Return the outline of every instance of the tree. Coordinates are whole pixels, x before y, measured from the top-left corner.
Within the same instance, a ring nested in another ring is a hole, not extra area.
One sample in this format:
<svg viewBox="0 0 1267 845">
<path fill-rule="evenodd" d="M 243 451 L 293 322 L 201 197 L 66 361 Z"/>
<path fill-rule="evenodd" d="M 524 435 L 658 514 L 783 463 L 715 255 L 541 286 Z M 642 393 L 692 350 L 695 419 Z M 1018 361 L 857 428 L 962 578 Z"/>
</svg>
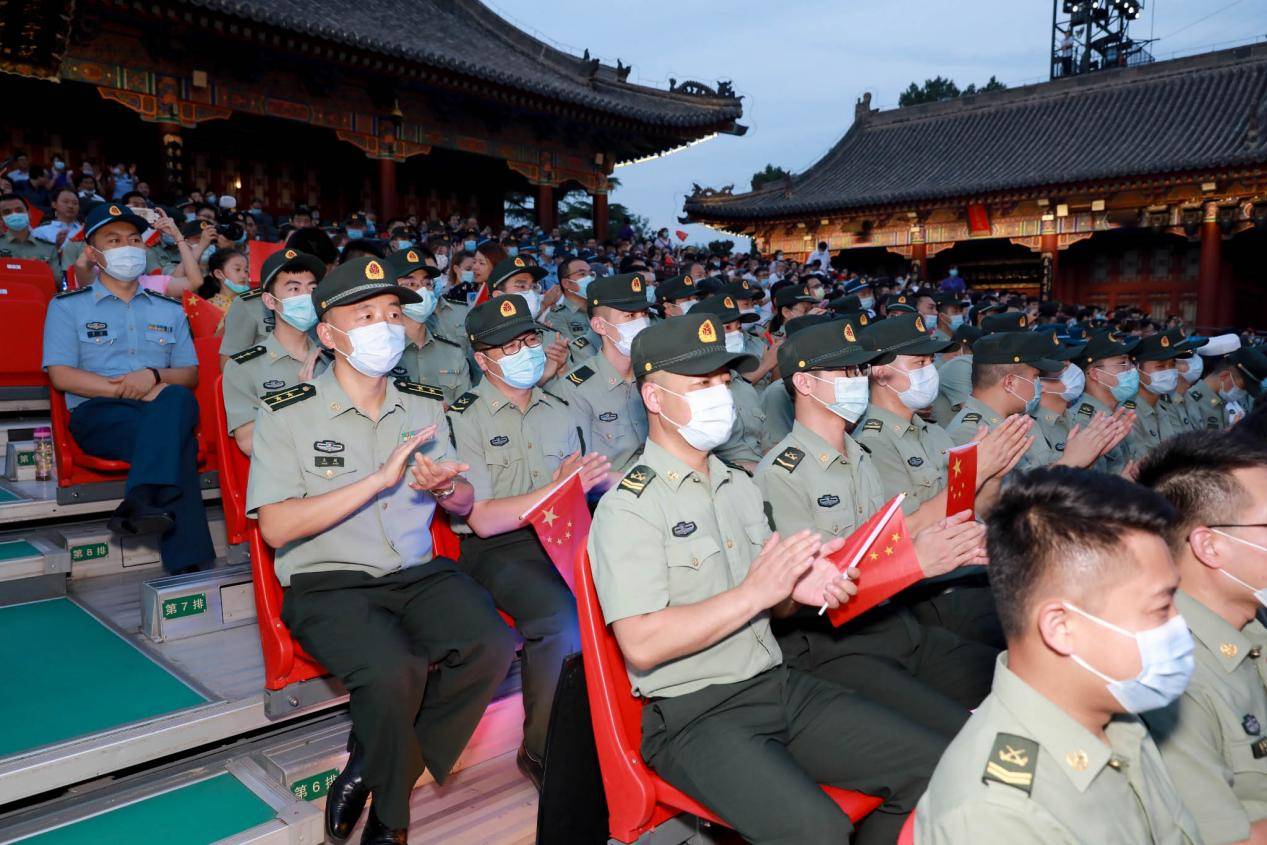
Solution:
<svg viewBox="0 0 1267 845">
<path fill-rule="evenodd" d="M 992 75 L 988 82 L 979 87 L 972 83 L 961 91 L 953 80 L 939 76 L 926 80 L 922 86 L 913 82 L 899 95 L 899 106 L 904 107 L 923 103 L 934 102 L 972 95 L 984 92 L 1004 89 L 1007 86 Z"/>
<path fill-rule="evenodd" d="M 978 89 L 974 84 L 970 84 L 962 91 L 962 96 L 968 96 L 979 93 L 1005 89 L 1007 86 L 992 75 L 989 80 Z"/>
<path fill-rule="evenodd" d="M 790 178 L 792 174 L 780 166 L 776 166 L 772 164 L 767 164 L 763 170 L 753 174 L 751 181 L 751 189 L 755 191 L 766 185 L 779 181 L 785 178 Z"/>
<path fill-rule="evenodd" d="M 707 250 L 710 255 L 721 255 L 723 256 L 730 255 L 733 251 L 735 244 L 733 240 L 726 239 L 722 240 L 711 241 L 707 245 Z"/>
</svg>

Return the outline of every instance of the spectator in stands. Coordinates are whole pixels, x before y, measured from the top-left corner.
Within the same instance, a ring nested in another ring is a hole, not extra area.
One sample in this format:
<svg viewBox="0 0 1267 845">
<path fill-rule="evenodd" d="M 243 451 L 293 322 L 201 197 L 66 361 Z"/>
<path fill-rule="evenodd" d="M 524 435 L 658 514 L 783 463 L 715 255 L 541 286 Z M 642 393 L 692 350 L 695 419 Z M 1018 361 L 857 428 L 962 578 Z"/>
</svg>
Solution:
<svg viewBox="0 0 1267 845">
<path fill-rule="evenodd" d="M 33 238 L 31 226 L 31 212 L 28 202 L 22 197 L 16 194 L 0 194 L 0 221 L 4 223 L 5 231 L 0 236 L 0 257 L 37 260 L 46 262 L 52 270 L 54 278 L 59 284 L 62 277 L 62 265 L 56 247 L 45 241 Z"/>
<path fill-rule="evenodd" d="M 32 237 L 53 244 L 59 251 L 67 240 L 72 238 L 83 228 L 79 218 L 80 202 L 77 194 L 70 188 L 64 187 L 56 191 L 52 205 L 52 217 L 44 221 L 32 231 Z"/>
<path fill-rule="evenodd" d="M 409 248 L 392 254 L 384 264 L 394 273 L 398 284 L 419 294 L 420 302 L 402 305 L 403 321 L 408 342 L 398 366 L 391 372 L 394 376 L 406 378 L 411 381 L 437 387 L 443 392 L 443 402 L 446 408 L 470 388 L 471 377 L 464 344 L 465 332 L 457 335 L 457 339 L 440 334 L 432 325 L 440 300 L 434 286 L 441 274 L 429 252 L 422 248 Z"/>
<path fill-rule="evenodd" d="M 51 172 L 46 168 L 33 164 L 28 170 L 28 179 L 24 182 L 19 182 L 15 187 L 17 191 L 27 201 L 28 205 L 46 212 L 51 211 L 52 199 L 51 189 L 53 180 Z"/>
<path fill-rule="evenodd" d="M 13 167 L 4 174 L 15 188 L 21 183 L 26 181 L 29 177 L 28 169 L 30 165 L 29 155 L 23 150 L 16 150 L 13 155 L 12 160 Z"/>
<path fill-rule="evenodd" d="M 98 184 L 95 177 L 90 174 L 82 174 L 78 182 L 78 193 L 81 204 L 87 206 L 92 204 L 104 202 L 104 198 L 98 193 Z"/>
<path fill-rule="evenodd" d="M 473 280 L 476 287 L 487 284 L 494 267 L 509 257 L 503 247 L 495 241 L 487 240 L 477 245 L 474 249 L 468 249 L 467 251 L 473 252 L 473 263 L 471 268 L 474 272 Z M 473 236 L 469 237 L 468 241 L 474 240 Z"/>
<path fill-rule="evenodd" d="M 251 290 L 247 258 L 243 253 L 235 249 L 217 249 L 207 263 L 207 272 L 197 292 L 198 296 L 214 305 L 226 314 L 237 297 Z"/>
<path fill-rule="evenodd" d="M 813 269 L 816 267 L 823 272 L 831 272 L 831 254 L 826 241 L 820 241 L 817 245 L 817 250 L 810 254 L 806 261 L 805 265 L 806 269 Z"/>
<path fill-rule="evenodd" d="M 90 213 L 85 226 L 85 257 L 101 271 L 94 283 L 56 298 L 49 304 L 44 333 L 44 365 L 54 388 L 67 394 L 71 434 L 80 448 L 93 456 L 130 462 L 125 497 L 108 522 L 111 530 L 125 535 L 160 534 L 163 567 L 172 574 L 212 566 L 215 556 L 204 511 L 198 478 L 195 430 L 200 414 L 192 391 L 198 380 L 197 359 L 181 304 L 145 290 L 136 283 L 147 262 L 140 234 L 148 228 L 146 221 L 116 204 L 102 204 Z M 174 223 L 164 216 L 159 225 L 174 232 Z"/>
<path fill-rule="evenodd" d="M 966 289 L 965 281 L 959 276 L 959 269 L 954 266 L 950 267 L 947 275 L 938 285 L 938 289 L 943 292 L 955 294 L 962 294 Z"/>
</svg>

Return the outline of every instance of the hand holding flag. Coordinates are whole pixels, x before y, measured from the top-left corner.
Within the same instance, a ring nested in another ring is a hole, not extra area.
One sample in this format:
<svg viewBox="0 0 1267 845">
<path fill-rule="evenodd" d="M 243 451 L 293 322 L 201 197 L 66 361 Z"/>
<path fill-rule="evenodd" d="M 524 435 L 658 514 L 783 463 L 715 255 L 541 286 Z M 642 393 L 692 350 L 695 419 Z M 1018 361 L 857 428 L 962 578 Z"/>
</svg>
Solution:
<svg viewBox="0 0 1267 845">
<path fill-rule="evenodd" d="M 962 446 L 952 448 L 948 453 L 948 475 L 946 516 L 953 516 L 964 511 L 968 511 L 971 520 L 975 502 L 977 470 L 977 442 L 971 442 Z"/>
<path fill-rule="evenodd" d="M 520 520 L 528 522 L 533 526 L 543 547 L 570 588 L 575 594 L 574 577 L 577 555 L 587 542 L 591 521 L 581 477 L 582 467 L 578 467 L 541 500 L 522 515 Z"/>
<path fill-rule="evenodd" d="M 923 573 L 901 510 L 904 495 L 899 495 L 848 537 L 842 547 L 829 557 L 842 574 L 857 569 L 857 593 L 846 605 L 828 611 L 825 604 L 819 613 L 828 612 L 832 625 L 839 626 L 863 613 L 923 578 Z"/>
</svg>

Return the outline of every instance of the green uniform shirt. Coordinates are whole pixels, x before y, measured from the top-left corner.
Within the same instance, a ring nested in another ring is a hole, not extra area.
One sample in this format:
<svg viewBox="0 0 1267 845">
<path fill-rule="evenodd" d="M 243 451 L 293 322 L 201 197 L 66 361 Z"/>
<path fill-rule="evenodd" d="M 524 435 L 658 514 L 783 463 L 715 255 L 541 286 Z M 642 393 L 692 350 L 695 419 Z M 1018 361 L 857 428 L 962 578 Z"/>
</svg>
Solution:
<svg viewBox="0 0 1267 845">
<path fill-rule="evenodd" d="M 235 297 L 231 303 L 223 321 L 223 333 L 219 351 L 220 355 L 232 355 L 263 343 L 275 326 L 275 313 L 263 307 L 262 296 L 260 290 L 255 290 Z"/>
<path fill-rule="evenodd" d="M 1221 843 L 1248 839 L 1251 823 L 1267 817 L 1267 662 L 1263 654 L 1267 639 L 1267 628 L 1254 620 L 1239 631 L 1199 601 L 1180 590 L 1174 599 L 1194 637 L 1196 667 L 1191 682 L 1182 697 L 1169 707 L 1145 714 L 1148 725 L 1176 784 L 1208 843 Z"/>
<path fill-rule="evenodd" d="M 974 440 L 977 429 L 984 424 L 991 431 L 1004 421 L 1005 417 L 994 410 L 975 396 L 969 396 L 947 430 L 948 434 L 955 445 L 963 445 Z M 1030 447 L 1017 465 L 1016 469 L 1025 470 L 1049 465 L 1060 458 L 1060 453 L 1054 449 L 1042 432 L 1040 427 Z"/>
<path fill-rule="evenodd" d="M 1160 435 L 1163 440 L 1184 432 L 1193 430 L 1189 417 L 1187 405 L 1183 400 L 1182 394 L 1177 392 L 1173 394 L 1166 394 L 1161 396 L 1156 407 L 1158 414 L 1160 426 Z"/>
<path fill-rule="evenodd" d="M 760 391 L 761 408 L 767 420 L 760 443 L 763 453 L 767 453 L 781 440 L 791 432 L 794 420 L 794 406 L 792 397 L 788 394 L 782 379 L 772 382 Z"/>
<path fill-rule="evenodd" d="M 597 353 L 599 349 L 600 339 L 592 330 L 587 312 L 583 309 L 575 306 L 565 296 L 541 318 L 541 322 L 553 328 L 573 346 L 573 352 L 579 362 Z M 585 338 L 587 342 L 579 346 L 572 343 L 580 338 Z"/>
<path fill-rule="evenodd" d="M 1197 400 L 1193 398 L 1193 390 L 1198 395 L 1203 395 L 1203 391 L 1199 387 L 1186 388 L 1183 384 L 1174 396 L 1176 404 L 1181 405 L 1183 416 L 1187 419 L 1186 426 L 1189 431 L 1199 431 L 1206 429 L 1206 422 L 1203 418 L 1201 409 Z"/>
<path fill-rule="evenodd" d="M 943 427 L 947 426 L 961 409 L 965 401 L 971 394 L 972 354 L 965 354 L 943 361 L 937 365 L 939 380 L 938 394 L 932 405 L 934 419 Z"/>
<path fill-rule="evenodd" d="M 1136 419 L 1131 431 L 1123 442 L 1130 460 L 1140 460 L 1162 441 L 1161 422 L 1158 406 L 1152 405 L 1142 397 L 1122 403 L 1136 412 Z"/>
<path fill-rule="evenodd" d="M 556 382 L 560 393 L 568 402 L 575 420 L 582 424 L 584 440 L 588 447 L 607 456 L 614 471 L 623 472 L 630 468 L 648 433 L 646 412 L 634 379 L 625 380 L 601 351 Z"/>
<path fill-rule="evenodd" d="M 4 232 L 0 237 L 0 258 L 8 258 L 27 259 L 43 261 L 51 266 L 55 281 L 60 283 L 63 275 L 63 264 L 57 249 L 53 244 L 28 236 L 25 241 L 16 240 L 11 232 Z M 85 286 L 92 280 L 81 280 L 81 286 Z"/>
<path fill-rule="evenodd" d="M 470 308 L 466 305 L 456 303 L 440 295 L 437 301 L 437 307 L 427 321 L 429 333 L 456 341 L 460 343 L 464 351 L 469 357 L 471 352 L 465 326 L 465 319 Z"/>
<path fill-rule="evenodd" d="M 1069 433 L 1072 429 L 1067 413 L 1054 411 L 1040 405 L 1034 416 L 1037 425 L 1050 448 L 1058 454 L 1063 454 Z M 1098 462 L 1094 468 L 1099 468 Z"/>
<path fill-rule="evenodd" d="M 716 455 L 726 461 L 758 463 L 764 454 L 761 445 L 766 419 L 757 390 L 738 373 L 732 370 L 729 388 L 733 398 L 736 412 L 736 420 L 729 439 L 715 450 Z"/>
<path fill-rule="evenodd" d="M 641 460 L 619 485 L 603 496 L 594 515 L 588 545 L 595 585 L 607 624 L 671 606 L 698 603 L 740 585 L 770 533 L 759 488 L 744 472 L 732 469 L 715 456 L 708 457 L 708 476 L 697 473 L 654 442 L 646 442 Z M 714 685 L 742 682 L 782 663 L 782 655 L 769 623 L 769 614 L 765 610 L 710 647 L 642 672 L 626 665 L 634 693 L 646 697 L 677 697 Z"/>
<path fill-rule="evenodd" d="M 297 386 L 301 382 L 300 373 L 305 363 L 292 357 L 271 333 L 261 345 L 249 348 L 231 357 L 223 371 L 223 396 L 226 412 L 227 430 L 231 432 L 248 423 L 254 422 L 263 396 Z M 314 376 L 324 371 L 329 364 L 329 359 L 319 355 L 314 370 Z"/>
<path fill-rule="evenodd" d="M 1084 393 L 1075 405 L 1071 404 L 1067 412 L 1070 427 L 1079 426 L 1084 429 L 1090 424 L 1097 412 L 1111 417 L 1117 408 L 1106 405 L 1089 393 Z M 1119 474 L 1126 466 L 1131 458 L 1123 442 L 1119 444 L 1099 458 L 1093 468 L 1113 474 Z"/>
<path fill-rule="evenodd" d="M 883 484 L 872 462 L 862 448 L 846 433 L 843 454 L 810 429 L 796 421 L 790 434 L 781 440 L 761 461 L 754 476 L 766 502 L 773 528 L 785 536 L 804 529 L 815 529 L 826 539 L 849 535 L 862 523 L 881 508 L 885 502 Z"/>
<path fill-rule="evenodd" d="M 1215 430 L 1224 428 L 1227 424 L 1226 405 L 1216 391 L 1203 381 L 1199 381 L 1186 391 L 1186 397 L 1195 405 L 1198 422 L 1197 429 L 1211 429 Z"/>
<path fill-rule="evenodd" d="M 422 347 L 411 341 L 406 348 L 397 366 L 392 371 L 393 377 L 404 377 L 411 381 L 435 386 L 443 390 L 445 407 L 452 404 L 458 396 L 470 389 L 470 374 L 469 363 L 463 348 L 459 343 L 439 336 L 428 330 Z"/>
<path fill-rule="evenodd" d="M 254 447 L 247 496 L 247 514 L 254 517 L 262 506 L 295 498 L 314 497 L 349 485 L 376 471 L 399 443 L 428 426 L 437 425 L 436 436 L 417 450 L 433 460 L 452 460 L 452 451 L 445 433 L 443 409 L 439 400 L 415 394 L 425 388 L 402 381 L 388 381 L 385 398 L 376 421 L 355 408 L 330 368 L 311 382 L 274 395 L 260 406 L 253 435 Z M 338 524 L 319 534 L 296 541 L 276 550 L 275 569 L 283 587 L 298 573 L 353 569 L 377 577 L 432 560 L 430 524 L 436 506 L 431 494 L 410 489 L 408 471 L 396 485 L 380 493 Z"/>
<path fill-rule="evenodd" d="M 867 448 L 883 483 L 885 501 L 902 492 L 907 494 L 902 506 L 905 514 L 910 515 L 923 503 L 937 496 L 946 487 L 947 471 L 947 453 L 955 444 L 941 427 L 927 422 L 913 413 L 908 417 L 901 417 L 872 403 L 868 408 L 866 418 L 855 431 L 857 442 Z"/>
<path fill-rule="evenodd" d="M 1106 728 L 1109 746 L 1007 669 L 1006 652 L 998 657 L 992 691 L 944 753 L 916 810 L 916 842 L 920 845 L 1017 845 L 1062 843 L 1092 845 L 1196 845 L 1203 841 L 1143 724 L 1134 716 L 1116 716 Z"/>
<path fill-rule="evenodd" d="M 743 352 L 754 356 L 760 361 L 764 356 L 769 345 L 763 338 L 754 333 L 743 330 L 744 345 Z M 760 379 L 752 383 L 760 395 L 772 382 L 775 370 L 771 369 Z M 782 438 L 775 438 L 774 442 Z"/>
</svg>

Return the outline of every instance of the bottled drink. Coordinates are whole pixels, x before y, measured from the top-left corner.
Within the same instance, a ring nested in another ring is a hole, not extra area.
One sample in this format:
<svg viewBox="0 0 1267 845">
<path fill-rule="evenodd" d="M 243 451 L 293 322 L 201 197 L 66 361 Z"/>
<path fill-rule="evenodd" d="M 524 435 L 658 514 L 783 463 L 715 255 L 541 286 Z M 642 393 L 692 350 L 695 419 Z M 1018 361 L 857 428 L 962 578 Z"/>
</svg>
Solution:
<svg viewBox="0 0 1267 845">
<path fill-rule="evenodd" d="M 51 429 L 45 425 L 34 430 L 36 480 L 51 480 L 53 475 L 53 449 Z"/>
</svg>

